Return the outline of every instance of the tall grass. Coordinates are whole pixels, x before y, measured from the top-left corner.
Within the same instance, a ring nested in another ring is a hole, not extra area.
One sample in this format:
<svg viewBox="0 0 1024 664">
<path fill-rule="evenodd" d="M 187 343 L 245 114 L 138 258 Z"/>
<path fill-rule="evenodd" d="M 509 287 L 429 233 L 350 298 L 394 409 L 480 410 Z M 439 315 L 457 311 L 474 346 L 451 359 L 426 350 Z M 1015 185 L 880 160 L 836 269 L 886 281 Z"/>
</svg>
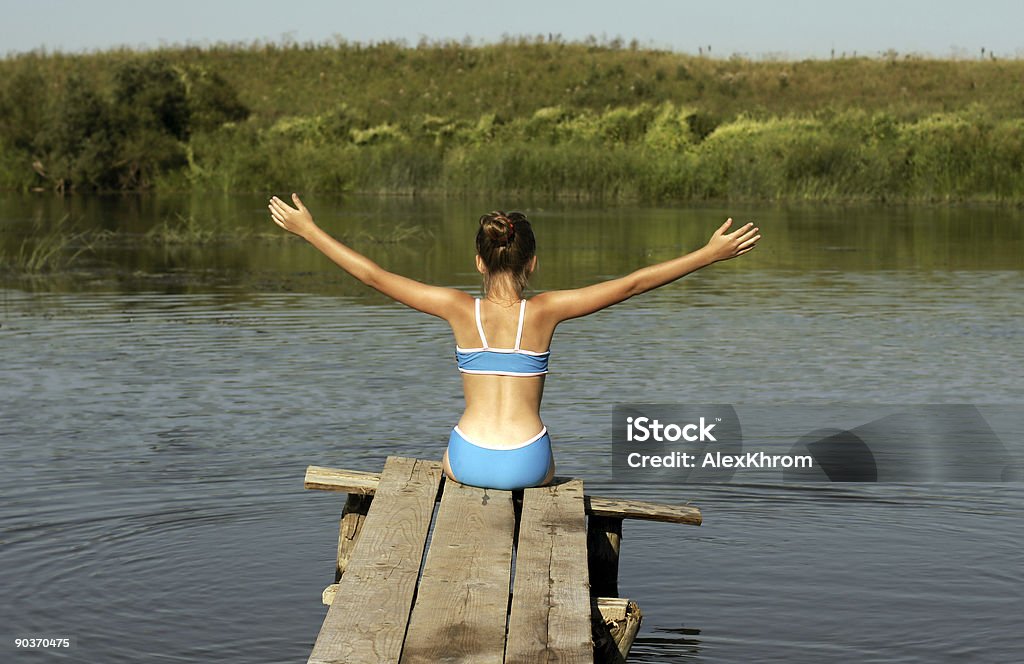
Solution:
<svg viewBox="0 0 1024 664">
<path fill-rule="evenodd" d="M 22 240 L 16 252 L 6 260 L 8 271 L 24 274 L 33 275 L 64 270 L 68 268 L 83 254 L 92 250 L 92 244 L 89 240 L 89 234 L 84 231 L 78 231 L 68 215 L 65 215 L 47 228 L 38 218 L 33 225 L 33 232 Z"/>
<path fill-rule="evenodd" d="M 181 244 L 198 245 L 210 243 L 217 238 L 217 233 L 210 225 L 202 223 L 193 215 L 184 216 L 179 213 L 175 215 L 173 219 L 164 219 L 161 223 L 150 228 L 146 235 L 147 239 L 158 244 L 170 245 Z"/>
<path fill-rule="evenodd" d="M 915 121 L 902 121 L 888 113 L 855 110 L 806 116 L 758 118 L 747 116 L 722 124 L 700 141 L 686 121 L 692 110 L 665 104 L 575 114 L 544 108 L 533 116 L 492 127 L 489 116 L 457 128 L 438 146 L 411 135 L 368 146 L 336 142 L 261 147 L 261 142 L 250 143 L 244 171 L 231 169 L 232 160 L 210 171 L 210 180 L 195 180 L 194 185 L 227 188 L 219 178 L 229 177 L 236 188 L 272 190 L 291 188 L 405 192 L 429 191 L 453 194 L 472 192 L 533 192 L 556 196 L 673 200 L 713 199 L 902 200 L 933 201 L 971 200 L 1024 201 L 1024 119 L 992 119 L 977 109 L 935 114 Z M 284 165 L 258 161 L 264 149 L 283 156 Z"/>
<path fill-rule="evenodd" d="M 1024 200 L 1024 85 L 1024 60 L 932 60 L 895 56 L 795 62 L 705 58 L 634 48 L 618 42 L 511 39 L 497 45 L 437 44 L 264 44 L 168 49 L 141 53 L 125 50 L 83 55 L 23 55 L 0 59 L 0 188 L 153 188 L 164 190 L 274 191 L 281 190 L 408 193 L 525 192 L 601 198 L 718 199 Z M 138 112 L 124 116 L 124 100 L 134 100 Z M 181 230 L 165 223 L 163 236 Z"/>
</svg>

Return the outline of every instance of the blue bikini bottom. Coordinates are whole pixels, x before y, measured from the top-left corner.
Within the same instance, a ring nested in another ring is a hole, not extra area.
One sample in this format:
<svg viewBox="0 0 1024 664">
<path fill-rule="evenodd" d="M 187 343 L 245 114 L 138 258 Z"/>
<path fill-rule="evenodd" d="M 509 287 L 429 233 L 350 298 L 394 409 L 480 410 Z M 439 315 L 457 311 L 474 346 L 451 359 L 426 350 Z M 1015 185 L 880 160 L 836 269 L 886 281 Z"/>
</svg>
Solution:
<svg viewBox="0 0 1024 664">
<path fill-rule="evenodd" d="M 552 457 L 550 438 L 546 428 L 529 440 L 513 448 L 495 448 L 482 446 L 469 441 L 456 425 L 451 434 L 447 448 L 449 465 L 456 479 L 461 483 L 486 488 L 509 490 L 537 486 L 543 481 L 548 472 Z"/>
</svg>

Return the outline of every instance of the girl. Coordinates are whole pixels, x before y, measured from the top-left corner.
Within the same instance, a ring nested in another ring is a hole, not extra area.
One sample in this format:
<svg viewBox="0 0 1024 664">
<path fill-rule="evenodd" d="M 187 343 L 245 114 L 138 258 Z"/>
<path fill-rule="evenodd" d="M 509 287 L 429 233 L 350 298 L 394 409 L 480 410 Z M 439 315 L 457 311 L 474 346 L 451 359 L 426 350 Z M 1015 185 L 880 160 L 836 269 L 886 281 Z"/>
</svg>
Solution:
<svg viewBox="0 0 1024 664">
<path fill-rule="evenodd" d="M 456 358 L 462 377 L 466 408 L 451 434 L 442 464 L 447 478 L 479 487 L 509 490 L 551 483 L 555 470 L 550 438 L 539 414 L 553 331 L 562 321 L 587 315 L 674 281 L 698 269 L 751 251 L 761 237 L 751 223 L 727 234 L 733 220 L 727 219 L 703 248 L 680 257 L 635 271 L 623 277 L 577 289 L 540 293 L 527 301 L 522 295 L 537 264 L 536 243 L 530 222 L 520 213 L 493 212 L 481 218 L 476 237 L 476 267 L 483 277 L 483 300 L 459 290 L 424 284 L 387 271 L 319 229 L 298 196 L 292 193 L 294 208 L 275 196 L 268 205 L 274 223 L 303 238 L 355 278 L 403 304 L 448 321 L 456 339 Z"/>
</svg>

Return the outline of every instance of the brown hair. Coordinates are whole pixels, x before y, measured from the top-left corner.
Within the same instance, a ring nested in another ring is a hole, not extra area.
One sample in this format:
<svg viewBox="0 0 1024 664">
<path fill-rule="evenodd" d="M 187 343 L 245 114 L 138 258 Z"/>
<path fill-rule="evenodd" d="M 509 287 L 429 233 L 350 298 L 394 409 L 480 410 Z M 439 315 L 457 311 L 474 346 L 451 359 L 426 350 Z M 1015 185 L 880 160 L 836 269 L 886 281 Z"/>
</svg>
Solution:
<svg viewBox="0 0 1024 664">
<path fill-rule="evenodd" d="M 526 288 L 529 275 L 528 268 L 536 252 L 536 240 L 530 223 L 524 214 L 517 212 L 505 213 L 501 211 L 495 211 L 480 218 L 480 226 L 476 239 L 476 249 L 486 268 L 484 275 L 484 292 L 486 296 L 496 274 L 508 273 L 519 294 Z"/>
</svg>

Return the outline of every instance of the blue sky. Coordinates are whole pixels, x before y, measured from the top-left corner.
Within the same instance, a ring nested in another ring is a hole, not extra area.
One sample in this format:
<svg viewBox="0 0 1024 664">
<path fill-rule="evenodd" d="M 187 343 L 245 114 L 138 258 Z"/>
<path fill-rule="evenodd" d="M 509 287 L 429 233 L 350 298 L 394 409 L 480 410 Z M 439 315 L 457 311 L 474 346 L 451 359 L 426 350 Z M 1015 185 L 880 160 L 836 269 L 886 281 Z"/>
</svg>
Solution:
<svg viewBox="0 0 1024 664">
<path fill-rule="evenodd" d="M 1024 3 L 1020 0 L 937 1 L 911 0 L 849 0 L 842 2 L 799 0 L 698 0 L 590 0 L 586 2 L 519 0 L 492 2 L 461 0 L 294 0 L 231 2 L 221 0 L 158 2 L 143 0 L 0 0 L 0 55 L 36 49 L 75 51 L 102 49 L 118 46 L 145 47 L 188 43 L 201 44 L 261 40 L 330 41 L 336 37 L 362 42 L 402 39 L 414 44 L 422 38 L 495 41 L 503 35 L 561 34 L 566 40 L 582 39 L 589 35 L 637 39 L 642 45 L 693 53 L 710 45 L 713 57 L 740 54 L 750 57 L 828 58 L 832 52 L 876 55 L 887 50 L 966 58 L 979 56 L 982 48 L 1003 57 L 1024 57 Z"/>
</svg>

